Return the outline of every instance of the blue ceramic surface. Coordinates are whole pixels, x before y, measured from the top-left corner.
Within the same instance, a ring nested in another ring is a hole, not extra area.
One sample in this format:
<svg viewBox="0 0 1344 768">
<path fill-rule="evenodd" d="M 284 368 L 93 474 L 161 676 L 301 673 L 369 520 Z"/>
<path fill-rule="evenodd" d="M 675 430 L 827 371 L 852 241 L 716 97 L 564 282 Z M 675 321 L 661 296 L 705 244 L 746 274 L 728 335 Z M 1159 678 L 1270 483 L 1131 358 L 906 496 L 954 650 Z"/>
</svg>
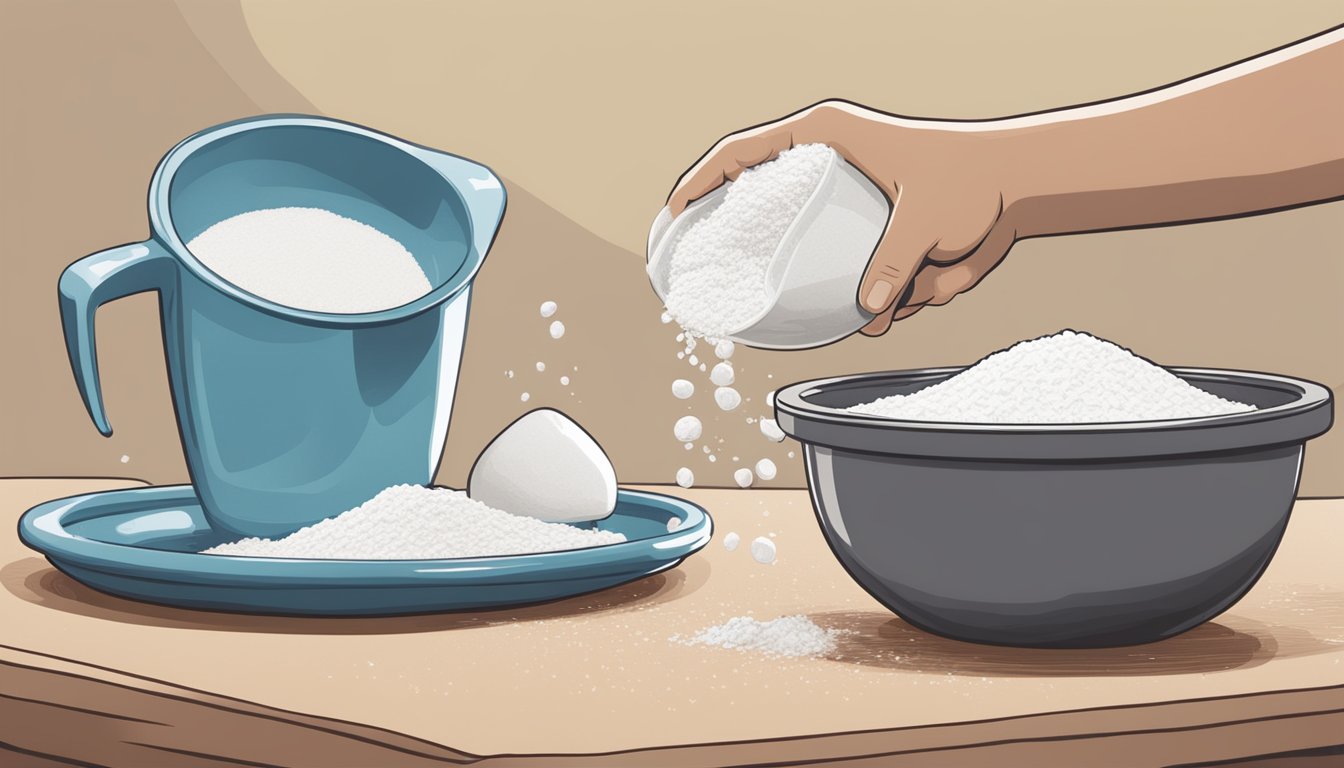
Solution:
<svg viewBox="0 0 1344 768">
<path fill-rule="evenodd" d="M 272 116 L 227 123 L 192 136 L 167 153 L 155 172 L 149 188 L 150 239 L 90 255 L 67 268 L 60 278 L 61 311 L 70 362 L 90 416 L 104 435 L 112 434 L 100 392 L 93 333 L 94 313 L 102 303 L 143 291 L 159 292 L 166 361 L 187 465 L 211 526 L 239 534 L 275 537 L 320 520 L 333 509 L 351 508 L 391 484 L 430 482 L 442 456 L 458 374 L 473 278 L 491 244 L 506 205 L 503 186 L 487 167 L 350 124 L 305 116 Z M 253 210 L 288 206 L 318 207 L 366 223 L 398 240 L 416 257 L 435 289 L 398 308 L 359 314 L 311 312 L 278 305 L 224 281 L 189 253 L 184 244 L 220 220 Z"/>
<path fill-rule="evenodd" d="M 187 608 L 290 615 L 383 615 L 481 609 L 559 599 L 615 586 L 673 567 L 709 542 L 713 524 L 704 509 L 683 500 L 659 494 L 621 490 L 615 513 L 595 526 L 627 535 L 628 542 L 579 550 L 488 558 L 372 561 L 251 558 L 197 554 L 201 550 L 236 538 L 210 526 L 190 485 L 99 492 L 46 502 L 27 511 L 18 523 L 21 541 L 45 555 L 60 570 L 95 589 L 125 597 Z M 672 516 L 683 521 L 673 533 L 666 528 Z"/>
</svg>

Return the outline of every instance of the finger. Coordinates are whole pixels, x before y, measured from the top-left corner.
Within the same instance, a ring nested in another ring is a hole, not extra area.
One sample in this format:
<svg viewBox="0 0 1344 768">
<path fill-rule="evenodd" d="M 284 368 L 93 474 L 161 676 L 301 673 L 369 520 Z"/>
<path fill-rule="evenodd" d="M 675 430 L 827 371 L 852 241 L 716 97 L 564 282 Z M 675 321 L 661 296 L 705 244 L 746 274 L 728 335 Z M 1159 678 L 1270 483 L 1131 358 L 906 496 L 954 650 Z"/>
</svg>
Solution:
<svg viewBox="0 0 1344 768">
<path fill-rule="evenodd" d="M 1015 232 L 1007 230 L 993 233 L 979 249 L 964 261 L 943 270 L 934 279 L 934 289 L 936 296 L 930 303 L 939 305 L 948 303 L 951 298 L 974 288 L 1003 261 L 1015 240 Z"/>
<path fill-rule="evenodd" d="M 893 323 L 907 318 L 917 313 L 927 305 L 922 304 L 911 304 L 898 309 L 892 318 Z"/>
<path fill-rule="evenodd" d="M 673 216 L 679 215 L 690 203 L 717 188 L 725 182 L 736 179 L 745 169 L 772 159 L 792 145 L 792 135 L 786 126 L 773 124 L 728 136 L 719 142 L 681 177 L 669 196 L 667 204 Z"/>
<path fill-rule="evenodd" d="M 924 259 L 933 246 L 935 239 L 908 225 L 919 217 L 903 210 L 898 201 L 889 220 L 887 228 L 871 259 L 859 289 L 858 298 L 860 305 L 872 313 L 879 314 L 898 304 L 910 301 L 908 294 L 913 287 L 913 279 Z"/>
<path fill-rule="evenodd" d="M 1009 231 L 1004 233 L 993 232 L 978 249 L 963 260 L 951 266 L 932 266 L 932 262 L 924 267 L 917 275 L 909 304 L 921 304 L 939 306 L 947 304 L 957 295 L 973 288 L 1002 261 L 1012 243 L 1013 233 Z"/>
<path fill-rule="evenodd" d="M 874 337 L 883 335 L 888 329 L 892 322 L 892 313 L 890 311 L 879 314 L 875 317 L 867 324 L 859 330 L 863 335 Z"/>
</svg>

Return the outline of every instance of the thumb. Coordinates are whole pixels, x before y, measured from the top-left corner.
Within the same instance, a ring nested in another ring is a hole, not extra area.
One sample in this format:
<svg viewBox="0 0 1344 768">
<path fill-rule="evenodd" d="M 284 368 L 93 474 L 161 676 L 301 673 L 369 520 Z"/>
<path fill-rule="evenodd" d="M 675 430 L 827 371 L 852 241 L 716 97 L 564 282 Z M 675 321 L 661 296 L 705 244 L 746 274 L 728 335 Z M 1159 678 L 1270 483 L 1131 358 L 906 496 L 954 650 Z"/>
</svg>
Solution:
<svg viewBox="0 0 1344 768">
<path fill-rule="evenodd" d="M 887 227 L 871 258 L 857 296 L 860 306 L 873 314 L 881 314 L 900 302 L 908 300 L 914 278 L 925 258 L 938 239 L 911 225 L 919 218 L 897 207 L 889 218 Z"/>
</svg>

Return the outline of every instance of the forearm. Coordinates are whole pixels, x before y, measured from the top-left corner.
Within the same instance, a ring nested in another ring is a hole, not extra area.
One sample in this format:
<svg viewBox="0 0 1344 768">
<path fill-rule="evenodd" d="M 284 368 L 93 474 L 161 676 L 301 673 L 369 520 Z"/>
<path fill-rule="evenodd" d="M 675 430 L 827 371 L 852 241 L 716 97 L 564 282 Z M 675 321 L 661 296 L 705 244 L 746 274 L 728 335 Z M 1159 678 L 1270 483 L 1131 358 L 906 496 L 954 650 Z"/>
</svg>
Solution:
<svg viewBox="0 0 1344 768">
<path fill-rule="evenodd" d="M 1344 28 L 1276 52 L 1154 92 L 1095 105 L 987 123 L 972 129 L 987 148 L 1004 186 L 1005 214 L 1022 237 L 1136 227 L 1236 216 L 1344 197 Z"/>
</svg>

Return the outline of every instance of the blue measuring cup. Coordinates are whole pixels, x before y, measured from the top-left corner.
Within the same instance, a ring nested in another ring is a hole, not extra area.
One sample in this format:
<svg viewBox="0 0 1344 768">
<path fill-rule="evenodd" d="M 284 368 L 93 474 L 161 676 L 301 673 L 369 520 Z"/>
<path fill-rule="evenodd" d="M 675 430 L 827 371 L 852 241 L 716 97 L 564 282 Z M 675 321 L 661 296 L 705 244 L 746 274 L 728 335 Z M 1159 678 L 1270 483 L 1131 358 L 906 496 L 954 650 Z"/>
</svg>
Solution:
<svg viewBox="0 0 1344 768">
<path fill-rule="evenodd" d="M 74 377 L 92 420 L 104 435 L 112 434 L 100 390 L 93 331 L 96 308 L 109 301 L 144 291 L 158 291 L 166 362 L 187 467 L 209 523 L 241 536 L 278 537 L 360 504 L 391 484 L 430 482 L 439 463 L 449 424 L 467 323 L 471 283 L 494 238 L 505 207 L 505 190 L 487 167 L 349 123 L 310 116 L 282 115 L 246 119 L 207 129 L 184 140 L 166 154 L 151 178 L 148 201 L 151 238 L 92 254 L 66 267 L 59 282 L 62 323 Z M 279 305 L 222 279 L 191 254 L 185 244 L 215 223 L 247 211 L 291 206 L 321 208 L 364 223 L 398 240 L 417 259 L 434 289 L 400 307 L 358 314 L 316 312 Z"/>
</svg>

